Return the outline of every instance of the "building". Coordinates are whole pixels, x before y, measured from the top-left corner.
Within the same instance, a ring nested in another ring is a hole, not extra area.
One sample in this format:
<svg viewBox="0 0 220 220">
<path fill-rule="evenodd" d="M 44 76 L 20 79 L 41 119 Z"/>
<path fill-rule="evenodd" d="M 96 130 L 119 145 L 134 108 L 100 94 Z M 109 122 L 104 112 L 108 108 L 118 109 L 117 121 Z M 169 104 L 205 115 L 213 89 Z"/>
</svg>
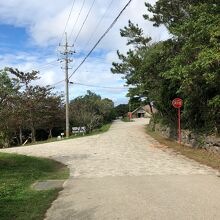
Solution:
<svg viewBox="0 0 220 220">
<path fill-rule="evenodd" d="M 149 105 L 144 105 L 146 106 L 141 106 L 136 109 L 132 112 L 132 118 L 147 118 L 152 116 L 152 113 Z M 153 106 L 152 109 L 153 113 L 156 113 L 157 111 Z"/>
</svg>

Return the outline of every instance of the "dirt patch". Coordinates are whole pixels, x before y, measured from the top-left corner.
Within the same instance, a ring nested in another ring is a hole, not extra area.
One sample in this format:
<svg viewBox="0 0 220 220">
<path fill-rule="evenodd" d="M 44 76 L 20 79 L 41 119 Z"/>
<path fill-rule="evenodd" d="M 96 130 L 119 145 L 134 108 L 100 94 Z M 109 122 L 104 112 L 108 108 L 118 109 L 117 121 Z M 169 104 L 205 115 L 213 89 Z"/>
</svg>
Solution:
<svg viewBox="0 0 220 220">
<path fill-rule="evenodd" d="M 66 180 L 48 180 L 44 181 L 40 181 L 33 184 L 32 187 L 33 189 L 39 191 L 44 190 L 48 190 L 58 188 L 62 188 L 65 181 Z"/>
</svg>

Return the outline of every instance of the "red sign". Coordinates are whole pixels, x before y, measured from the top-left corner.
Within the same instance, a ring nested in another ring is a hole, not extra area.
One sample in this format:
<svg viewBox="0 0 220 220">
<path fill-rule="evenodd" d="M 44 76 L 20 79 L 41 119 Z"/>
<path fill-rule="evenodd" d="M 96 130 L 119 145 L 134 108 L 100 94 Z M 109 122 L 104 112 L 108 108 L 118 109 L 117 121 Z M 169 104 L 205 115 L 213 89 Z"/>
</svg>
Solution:
<svg viewBox="0 0 220 220">
<path fill-rule="evenodd" d="M 178 98 L 175 98 L 172 102 L 173 107 L 177 108 L 181 108 L 183 104 L 183 103 L 182 99 Z"/>
<path fill-rule="evenodd" d="M 128 112 L 128 115 L 129 119 L 132 119 L 132 112 Z"/>
<path fill-rule="evenodd" d="M 172 102 L 173 107 L 178 109 L 178 138 L 180 145 L 181 143 L 181 113 L 180 108 L 181 108 L 183 104 L 183 100 L 179 98 L 175 98 Z"/>
</svg>

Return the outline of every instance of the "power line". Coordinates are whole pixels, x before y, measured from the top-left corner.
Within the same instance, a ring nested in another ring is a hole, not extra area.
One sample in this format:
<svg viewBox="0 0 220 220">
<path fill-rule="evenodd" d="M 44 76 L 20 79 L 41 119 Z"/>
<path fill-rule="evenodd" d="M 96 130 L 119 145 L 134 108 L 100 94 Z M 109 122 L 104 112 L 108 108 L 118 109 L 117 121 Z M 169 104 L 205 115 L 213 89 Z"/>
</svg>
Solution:
<svg viewBox="0 0 220 220">
<path fill-rule="evenodd" d="M 50 85 L 51 86 L 55 86 L 65 81 L 65 79 L 62 80 L 57 82 Z M 96 57 L 96 59 L 101 60 L 105 60 L 105 58 L 100 57 Z M 107 71 L 107 69 L 101 69 L 101 71 Z M 116 52 L 116 50 L 112 50 L 112 52 Z M 91 72 L 87 70 L 85 71 L 83 72 Z M 103 65 L 103 62 L 99 62 L 102 63 Z M 82 73 L 81 70 L 80 73 Z M 73 62 L 74 62 L 74 61 L 73 60 Z"/>
<path fill-rule="evenodd" d="M 110 8 L 112 4 L 114 1 L 115 0 L 111 0 L 104 12 L 102 17 L 101 18 L 98 22 L 95 28 L 94 29 L 94 30 L 89 39 L 86 43 L 83 49 L 84 52 L 85 49 L 88 45 L 94 36 L 95 31 L 96 32 L 105 16 Z"/>
<path fill-rule="evenodd" d="M 73 0 L 71 8 L 66 22 L 65 27 L 60 39 L 60 43 L 62 43 L 62 40 L 64 35 L 66 31 L 66 29 L 68 25 L 70 18 L 72 14 L 73 8 L 75 4 L 76 0 Z M 45 69 L 42 67 L 46 67 L 48 66 L 56 63 L 58 61 L 56 60 L 54 61 L 52 61 L 48 63 L 41 66 L 36 69 L 41 70 L 43 69 L 41 68 Z M 27 70 L 26 71 L 26 72 L 31 71 L 31 69 Z"/>
<path fill-rule="evenodd" d="M 71 7 L 69 15 L 65 25 L 65 27 L 60 40 L 59 43 L 61 44 L 65 33 L 70 19 L 73 9 L 73 8 L 75 4 L 75 1 L 77 0 L 73 0 L 72 7 Z"/>
<path fill-rule="evenodd" d="M 84 6 L 85 2 L 85 0 L 83 0 L 83 2 L 79 12 L 76 20 L 71 31 L 69 37 L 70 35 L 70 39 L 73 33 L 74 29 L 74 28 L 78 22 L 80 16 Z"/>
<path fill-rule="evenodd" d="M 62 81 L 59 81 L 50 85 L 52 87 L 53 87 L 63 82 L 65 82 L 65 80 L 60 80 Z"/>
<path fill-rule="evenodd" d="M 39 66 L 37 67 L 39 68 L 34 68 L 36 67 L 25 70 L 25 72 L 28 72 L 33 70 L 34 69 L 41 70 L 45 68 L 43 67 L 47 67 L 56 63 L 58 61 L 56 60 L 50 62 L 49 63 L 43 64 Z"/>
<path fill-rule="evenodd" d="M 119 14 L 114 20 L 109 27 L 100 38 L 90 51 L 78 66 L 73 72 L 70 76 L 69 79 L 72 77 L 83 64 L 91 54 L 98 45 L 106 35 L 112 28 L 115 24 L 119 18 L 122 14 L 132 1 L 133 0 L 129 0 L 128 2 L 120 12 Z"/>
<path fill-rule="evenodd" d="M 81 26 L 81 28 L 80 28 L 78 33 L 74 41 L 74 45 L 77 40 L 86 22 L 88 18 L 89 14 L 90 14 L 95 2 L 95 0 L 93 0 L 93 1 L 86 16 Z"/>
<path fill-rule="evenodd" d="M 72 13 L 74 5 L 75 5 L 76 0 L 73 0 L 73 1 L 69 14 L 68 18 L 66 22 L 64 30 L 61 36 L 60 43 L 62 43 L 62 40 L 64 35 L 66 31 L 66 29 L 67 27 Z M 48 63 L 42 65 L 35 69 L 42 70 L 43 70 L 50 65 L 52 65 L 56 63 L 58 61 L 56 60 L 54 61 L 52 61 Z M 35 68 L 30 68 L 32 69 L 25 70 L 25 72 L 28 72 L 32 70 L 33 69 Z"/>
<path fill-rule="evenodd" d="M 70 82 L 70 84 L 81 85 L 81 86 L 92 87 L 96 88 L 109 89 L 116 89 L 117 90 L 126 89 L 128 88 L 120 87 L 116 87 L 102 86 L 87 84 L 85 84 L 77 82 Z"/>
</svg>

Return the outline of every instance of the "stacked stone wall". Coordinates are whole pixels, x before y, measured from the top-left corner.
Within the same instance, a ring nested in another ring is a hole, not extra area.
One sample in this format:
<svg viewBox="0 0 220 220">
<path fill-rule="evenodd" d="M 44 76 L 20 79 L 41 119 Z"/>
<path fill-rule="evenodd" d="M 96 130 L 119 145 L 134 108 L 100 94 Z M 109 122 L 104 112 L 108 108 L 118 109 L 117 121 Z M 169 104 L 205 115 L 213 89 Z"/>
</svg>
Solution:
<svg viewBox="0 0 220 220">
<path fill-rule="evenodd" d="M 196 148 L 205 148 L 205 149 L 220 153 L 220 137 L 217 137 L 214 135 L 197 134 L 189 130 L 182 130 L 181 133 L 181 139 L 183 144 L 186 145 Z M 173 128 L 169 127 L 170 126 L 159 124 L 160 123 L 155 124 L 151 119 L 149 126 L 150 129 L 154 131 L 158 132 L 163 136 L 170 139 L 177 140 L 178 139 L 177 135 L 177 131 Z"/>
</svg>

